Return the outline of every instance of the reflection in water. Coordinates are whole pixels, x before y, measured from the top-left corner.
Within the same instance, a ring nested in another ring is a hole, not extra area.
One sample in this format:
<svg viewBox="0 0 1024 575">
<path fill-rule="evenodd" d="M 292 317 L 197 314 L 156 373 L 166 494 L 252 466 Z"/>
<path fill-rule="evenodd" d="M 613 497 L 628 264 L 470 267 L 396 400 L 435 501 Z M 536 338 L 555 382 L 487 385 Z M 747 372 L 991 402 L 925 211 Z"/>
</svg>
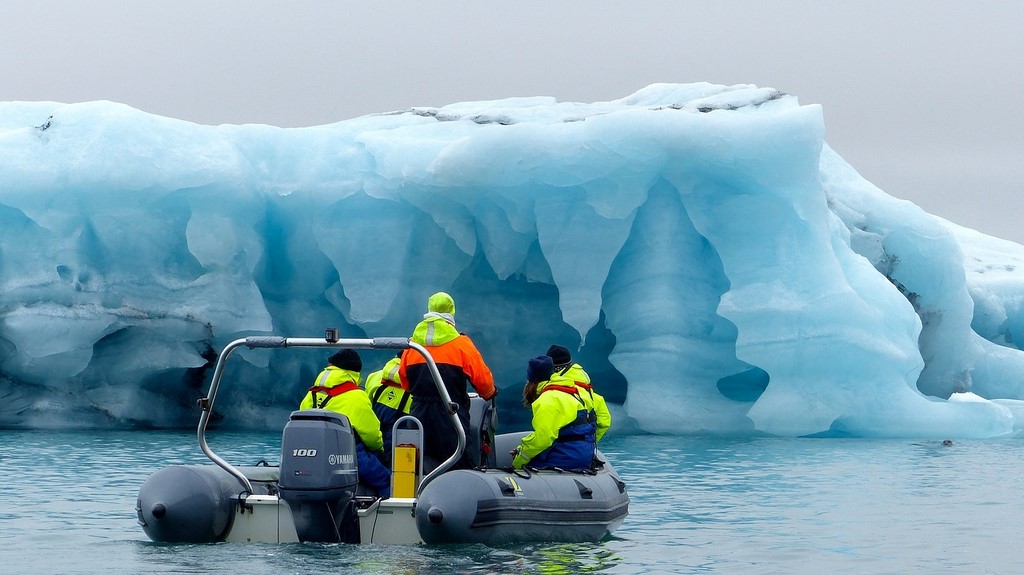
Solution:
<svg viewBox="0 0 1024 575">
<path fill-rule="evenodd" d="M 596 573 L 606 571 L 620 563 L 620 558 L 615 552 L 607 549 L 603 542 L 595 544 L 534 544 L 513 552 L 514 560 L 508 562 L 510 570 L 523 571 L 535 570 L 541 573 L 552 575 L 558 575 L 578 573 Z"/>
</svg>

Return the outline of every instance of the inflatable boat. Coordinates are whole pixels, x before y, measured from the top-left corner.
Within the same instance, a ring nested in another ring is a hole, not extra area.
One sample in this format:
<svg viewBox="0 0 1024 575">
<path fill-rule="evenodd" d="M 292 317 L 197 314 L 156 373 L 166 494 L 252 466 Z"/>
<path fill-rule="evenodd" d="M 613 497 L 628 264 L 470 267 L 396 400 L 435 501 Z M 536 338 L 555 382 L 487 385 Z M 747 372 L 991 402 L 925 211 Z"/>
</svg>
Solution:
<svg viewBox="0 0 1024 575">
<path fill-rule="evenodd" d="M 467 438 L 432 357 L 423 346 L 404 338 L 340 339 L 328 328 L 323 338 L 250 337 L 233 341 L 220 354 L 206 398 L 200 399 L 199 445 L 213 464 L 168 466 L 151 474 L 140 488 L 136 508 L 138 522 L 152 541 L 173 543 L 242 542 L 303 542 L 417 544 L 480 543 L 494 545 L 522 542 L 583 542 L 600 540 L 616 530 L 627 515 L 629 499 L 625 485 L 606 458 L 598 451 L 591 469 L 512 469 L 510 452 L 525 433 L 495 434 L 496 414 L 491 403 L 471 395 L 471 431 Z M 426 474 L 421 449 L 424 431 L 414 417 L 399 418 L 393 429 L 391 498 L 369 495 L 359 485 L 354 433 L 346 417 L 327 410 L 294 411 L 283 430 L 280 465 L 233 466 L 212 451 L 206 441 L 206 431 L 229 356 L 240 348 L 302 348 L 413 349 L 424 357 L 442 399 L 447 405 L 459 436 L 458 450 Z M 450 470 L 467 449 L 477 468 Z"/>
</svg>

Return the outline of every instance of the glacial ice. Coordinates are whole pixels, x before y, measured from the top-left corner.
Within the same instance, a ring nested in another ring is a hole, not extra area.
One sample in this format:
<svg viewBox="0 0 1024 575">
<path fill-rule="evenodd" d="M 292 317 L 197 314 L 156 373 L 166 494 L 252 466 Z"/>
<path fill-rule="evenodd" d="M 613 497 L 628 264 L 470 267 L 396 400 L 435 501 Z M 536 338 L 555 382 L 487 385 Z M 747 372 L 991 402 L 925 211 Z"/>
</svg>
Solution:
<svg viewBox="0 0 1024 575">
<path fill-rule="evenodd" d="M 402 110 L 298 130 L 259 125 L 202 126 L 111 103 L 0 102 L 0 427 L 189 427 L 196 423 L 195 399 L 204 393 L 217 351 L 234 338 L 258 333 L 310 337 L 336 325 L 344 337 L 408 335 L 423 312 L 428 294 L 444 289 L 456 297 L 458 327 L 472 336 L 498 378 L 503 425 L 522 427 L 526 414 L 517 401 L 526 361 L 556 342 L 570 347 L 615 409 L 615 432 L 754 434 L 878 437 L 999 437 L 1024 428 L 1024 247 L 958 226 L 881 192 L 826 145 L 824 111 L 771 88 L 699 84 L 654 84 L 620 100 L 585 104 L 535 97 Z M 245 350 L 217 401 L 224 426 L 274 429 L 283 423 L 324 359 L 324 352 Z M 364 352 L 365 373 L 388 359 L 379 352 Z"/>
</svg>

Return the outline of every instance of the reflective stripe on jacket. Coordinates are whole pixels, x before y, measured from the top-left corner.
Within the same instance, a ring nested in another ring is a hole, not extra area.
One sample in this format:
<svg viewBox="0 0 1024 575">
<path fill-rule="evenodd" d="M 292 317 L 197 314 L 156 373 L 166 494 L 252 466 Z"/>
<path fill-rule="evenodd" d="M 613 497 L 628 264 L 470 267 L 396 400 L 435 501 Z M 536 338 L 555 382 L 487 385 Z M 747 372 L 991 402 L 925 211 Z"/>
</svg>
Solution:
<svg viewBox="0 0 1024 575">
<path fill-rule="evenodd" d="M 435 362 L 452 400 L 460 404 L 463 409 L 468 409 L 468 397 L 465 384 L 470 384 L 483 399 L 490 399 L 495 393 L 493 375 L 470 338 L 459 333 L 456 328 L 438 314 L 426 314 L 425 319 L 417 325 L 411 339 L 427 348 Z M 399 372 L 402 385 L 412 393 L 415 399 L 439 398 L 439 395 L 424 358 L 416 350 L 408 349 L 403 352 Z"/>
<path fill-rule="evenodd" d="M 411 403 L 411 395 L 401 386 L 399 372 L 400 358 L 396 357 L 388 361 L 384 368 L 368 375 L 365 384 L 365 389 L 376 412 L 378 405 L 382 405 L 402 414 L 409 414 Z"/>
</svg>

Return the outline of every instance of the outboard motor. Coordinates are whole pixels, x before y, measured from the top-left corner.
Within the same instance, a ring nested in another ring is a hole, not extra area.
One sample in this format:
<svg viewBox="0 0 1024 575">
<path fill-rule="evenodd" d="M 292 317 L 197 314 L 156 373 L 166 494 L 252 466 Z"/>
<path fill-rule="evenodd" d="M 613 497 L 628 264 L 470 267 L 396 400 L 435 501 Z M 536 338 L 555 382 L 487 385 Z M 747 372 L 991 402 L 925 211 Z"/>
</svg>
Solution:
<svg viewBox="0 0 1024 575">
<path fill-rule="evenodd" d="M 299 541 L 359 543 L 358 521 L 354 501 L 358 480 L 357 460 L 354 436 L 348 418 L 341 414 L 326 410 L 303 410 L 293 412 L 283 431 L 279 487 L 281 496 L 290 506 Z"/>
</svg>

